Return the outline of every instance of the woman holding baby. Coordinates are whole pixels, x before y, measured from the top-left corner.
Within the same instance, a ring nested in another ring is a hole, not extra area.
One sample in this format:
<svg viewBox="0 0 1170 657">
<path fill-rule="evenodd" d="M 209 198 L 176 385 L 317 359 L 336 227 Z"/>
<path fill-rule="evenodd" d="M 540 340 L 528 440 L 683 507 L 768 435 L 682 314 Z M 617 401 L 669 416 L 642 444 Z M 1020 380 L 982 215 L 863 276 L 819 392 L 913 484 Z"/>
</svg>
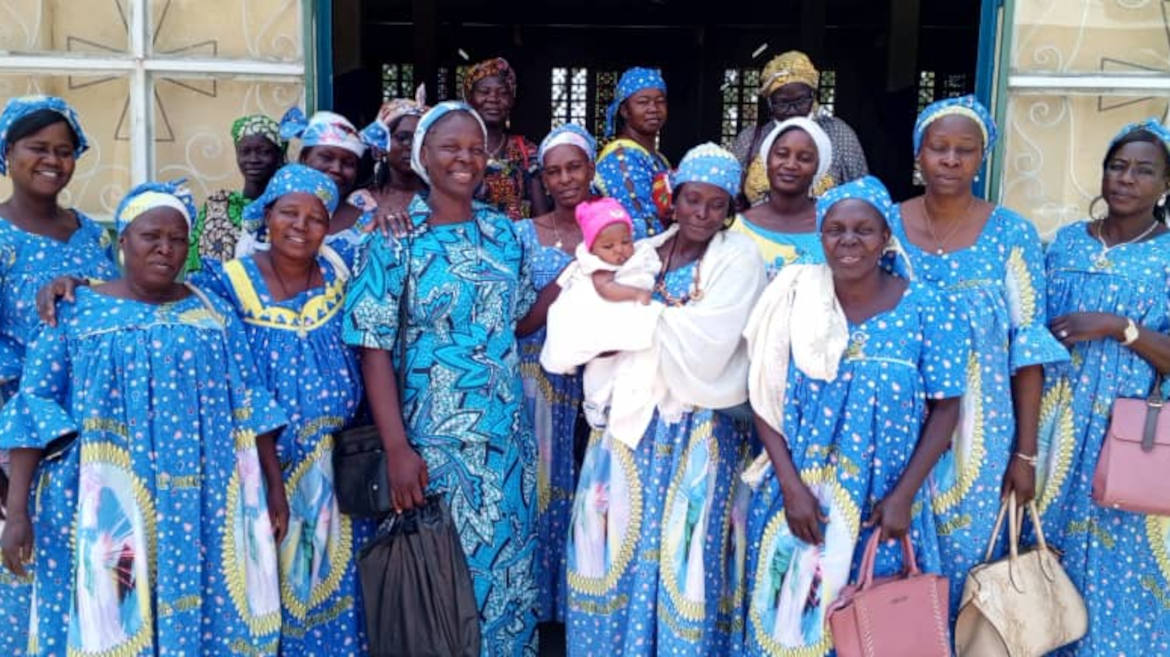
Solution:
<svg viewBox="0 0 1170 657">
<path fill-rule="evenodd" d="M 740 166 L 730 152 L 708 143 L 690 150 L 673 176 L 674 226 L 661 234 L 628 247 L 629 215 L 605 206 L 577 214 L 590 242 L 560 279 L 563 297 L 550 309 L 542 363 L 552 371 L 586 363 L 587 403 L 603 403 L 608 394 L 608 425 L 593 431 L 577 488 L 567 546 L 568 594 L 567 627 L 569 654 L 716 654 L 727 651 L 735 585 L 730 560 L 724 558 L 731 532 L 729 499 L 749 445 L 746 427 L 717 410 L 737 406 L 746 400 L 747 359 L 739 336 L 765 280 L 763 263 L 749 238 L 724 231 L 740 181 Z M 593 298 L 591 317 L 573 311 L 575 296 Z M 624 374 L 588 383 L 595 369 Z M 621 345 L 604 345 L 600 337 L 617 332 Z"/>
</svg>

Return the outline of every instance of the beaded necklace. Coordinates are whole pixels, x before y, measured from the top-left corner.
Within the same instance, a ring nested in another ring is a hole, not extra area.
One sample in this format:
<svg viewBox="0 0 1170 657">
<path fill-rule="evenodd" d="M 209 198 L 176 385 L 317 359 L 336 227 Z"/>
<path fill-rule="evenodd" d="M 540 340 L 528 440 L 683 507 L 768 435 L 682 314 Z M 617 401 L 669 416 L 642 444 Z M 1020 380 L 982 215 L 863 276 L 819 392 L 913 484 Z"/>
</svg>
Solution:
<svg viewBox="0 0 1170 657">
<path fill-rule="evenodd" d="M 673 258 L 677 244 L 677 235 L 671 239 L 671 249 L 656 280 L 655 289 L 663 298 L 667 305 L 675 307 L 681 307 L 692 301 L 700 301 L 704 295 L 701 285 L 701 276 L 700 272 L 703 260 L 709 247 L 710 241 L 705 245 L 703 252 L 695 263 L 693 270 L 691 288 L 687 293 L 677 298 L 670 294 L 665 285 L 665 278 L 670 269 L 670 264 Z"/>
</svg>

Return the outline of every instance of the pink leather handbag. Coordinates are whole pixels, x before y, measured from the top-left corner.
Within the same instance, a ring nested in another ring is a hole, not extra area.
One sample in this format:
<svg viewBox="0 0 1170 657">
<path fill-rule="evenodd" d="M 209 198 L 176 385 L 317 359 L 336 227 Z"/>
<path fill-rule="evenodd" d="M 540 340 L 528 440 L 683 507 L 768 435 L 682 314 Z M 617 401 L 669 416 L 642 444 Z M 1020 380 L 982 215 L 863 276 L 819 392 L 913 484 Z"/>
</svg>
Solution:
<svg viewBox="0 0 1170 657">
<path fill-rule="evenodd" d="M 1113 403 L 1111 421 L 1097 463 L 1092 483 L 1092 496 L 1097 505 L 1145 514 L 1170 515 L 1170 413 L 1162 413 L 1164 401 L 1161 389 L 1162 378 L 1159 374 L 1147 399 L 1118 398 Z"/>
<path fill-rule="evenodd" d="M 880 531 L 875 530 L 867 543 L 859 572 L 860 582 L 843 588 L 829 610 L 829 626 L 838 657 L 951 657 L 948 615 L 949 588 L 947 579 L 943 576 L 923 573 L 918 569 L 909 536 L 904 537 L 902 544 L 905 571 L 897 576 L 873 579 L 874 562 L 879 543 Z"/>
</svg>

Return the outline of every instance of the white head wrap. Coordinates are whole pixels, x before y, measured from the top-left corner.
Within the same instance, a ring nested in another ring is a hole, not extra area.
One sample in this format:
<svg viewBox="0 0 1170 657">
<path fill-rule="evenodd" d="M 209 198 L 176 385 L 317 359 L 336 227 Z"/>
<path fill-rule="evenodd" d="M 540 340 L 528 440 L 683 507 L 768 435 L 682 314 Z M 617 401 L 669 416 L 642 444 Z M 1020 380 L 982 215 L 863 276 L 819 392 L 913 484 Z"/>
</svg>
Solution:
<svg viewBox="0 0 1170 657">
<path fill-rule="evenodd" d="M 775 141 L 782 133 L 791 128 L 797 128 L 804 131 L 811 137 L 818 152 L 818 164 L 812 183 L 814 187 L 821 178 L 828 173 L 833 157 L 833 150 L 831 141 L 827 134 L 816 122 L 804 117 L 794 117 L 776 124 L 762 140 L 758 155 L 766 172 L 768 156 Z"/>
</svg>

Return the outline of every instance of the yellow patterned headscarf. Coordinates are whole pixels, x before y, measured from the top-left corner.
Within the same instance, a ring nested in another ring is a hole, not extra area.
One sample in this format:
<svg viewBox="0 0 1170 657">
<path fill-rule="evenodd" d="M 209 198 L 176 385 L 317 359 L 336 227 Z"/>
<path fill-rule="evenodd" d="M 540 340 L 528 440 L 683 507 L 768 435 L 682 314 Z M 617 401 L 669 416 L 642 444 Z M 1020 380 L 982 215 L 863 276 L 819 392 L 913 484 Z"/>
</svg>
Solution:
<svg viewBox="0 0 1170 657">
<path fill-rule="evenodd" d="M 806 84 L 815 90 L 819 83 L 819 72 L 805 53 L 793 50 L 782 53 L 768 62 L 761 75 L 761 84 L 759 95 L 766 98 L 782 86 L 795 82 Z"/>
</svg>

